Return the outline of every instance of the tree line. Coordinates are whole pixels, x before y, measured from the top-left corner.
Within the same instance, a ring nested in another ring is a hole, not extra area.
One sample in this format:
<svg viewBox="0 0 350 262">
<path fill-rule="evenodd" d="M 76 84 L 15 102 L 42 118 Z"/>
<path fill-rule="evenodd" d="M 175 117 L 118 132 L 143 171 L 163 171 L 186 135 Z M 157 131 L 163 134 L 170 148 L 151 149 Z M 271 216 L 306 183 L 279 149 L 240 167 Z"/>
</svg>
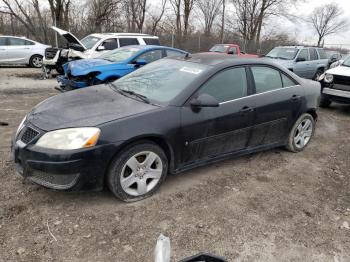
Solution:
<svg viewBox="0 0 350 262">
<path fill-rule="evenodd" d="M 271 31 L 266 33 L 264 29 L 274 18 L 296 20 L 309 24 L 318 35 L 317 45 L 321 46 L 327 36 L 345 31 L 348 26 L 348 22 L 338 4 L 332 3 L 317 7 L 307 18 L 299 18 L 287 11 L 307 0 L 83 0 L 0 0 L 0 34 L 22 35 L 44 43 L 55 44 L 54 32 L 49 28 L 53 25 L 72 32 L 79 37 L 83 37 L 91 33 L 104 32 L 130 32 L 147 33 L 160 36 L 168 44 L 172 41 L 176 47 L 193 49 L 189 43 L 195 42 L 194 46 L 205 48 L 211 43 L 235 41 L 239 42 L 252 51 L 256 51 L 269 44 L 297 44 L 297 40 L 287 33 Z M 195 36 L 202 35 L 201 39 Z M 171 41 L 168 36 L 172 36 Z"/>
</svg>

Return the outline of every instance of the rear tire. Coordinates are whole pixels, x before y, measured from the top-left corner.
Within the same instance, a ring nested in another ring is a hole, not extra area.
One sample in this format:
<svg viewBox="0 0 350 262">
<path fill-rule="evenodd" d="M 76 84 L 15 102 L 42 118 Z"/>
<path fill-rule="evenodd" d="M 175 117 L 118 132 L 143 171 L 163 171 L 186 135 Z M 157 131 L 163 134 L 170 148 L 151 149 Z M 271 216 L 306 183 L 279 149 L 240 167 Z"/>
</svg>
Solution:
<svg viewBox="0 0 350 262">
<path fill-rule="evenodd" d="M 295 153 L 304 150 L 311 140 L 314 134 L 315 128 L 315 120 L 310 114 L 306 113 L 302 115 L 301 115 L 295 123 L 289 134 L 288 141 L 286 148 L 290 151 Z"/>
<path fill-rule="evenodd" d="M 36 68 L 41 68 L 43 64 L 43 56 L 39 55 L 33 55 L 30 59 L 29 64 L 31 67 Z"/>
<path fill-rule="evenodd" d="M 323 108 L 327 108 L 331 105 L 332 101 L 326 96 L 322 94 L 321 95 L 319 106 Z"/>
<path fill-rule="evenodd" d="M 168 171 L 168 160 L 162 148 L 150 141 L 144 140 L 132 144 L 120 152 L 113 160 L 108 171 L 106 181 L 108 187 L 113 194 L 122 201 L 128 202 L 132 202 L 144 199 L 151 196 L 160 187 L 166 176 Z"/>
</svg>

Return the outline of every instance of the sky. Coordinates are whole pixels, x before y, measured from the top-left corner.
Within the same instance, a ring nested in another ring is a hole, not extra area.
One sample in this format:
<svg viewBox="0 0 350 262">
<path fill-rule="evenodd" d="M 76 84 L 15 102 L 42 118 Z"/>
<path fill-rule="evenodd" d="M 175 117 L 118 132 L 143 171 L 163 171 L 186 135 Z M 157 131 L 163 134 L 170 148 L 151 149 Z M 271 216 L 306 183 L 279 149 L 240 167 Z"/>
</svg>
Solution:
<svg viewBox="0 0 350 262">
<path fill-rule="evenodd" d="M 279 30 L 284 30 L 283 28 L 292 32 L 295 37 L 303 43 L 308 44 L 317 44 L 317 36 L 315 32 L 305 23 L 293 23 L 288 21 L 284 21 L 279 25 Z M 350 22 L 350 0 L 305 0 L 305 3 L 299 4 L 297 8 L 293 8 L 292 12 L 300 17 L 305 17 L 313 11 L 315 7 L 316 7 L 333 2 L 337 3 L 343 8 L 345 17 L 349 17 L 348 18 Z M 346 48 L 350 48 L 350 29 L 346 32 L 338 33 L 339 34 L 327 36 L 325 40 L 325 46 L 341 46 Z"/>
</svg>

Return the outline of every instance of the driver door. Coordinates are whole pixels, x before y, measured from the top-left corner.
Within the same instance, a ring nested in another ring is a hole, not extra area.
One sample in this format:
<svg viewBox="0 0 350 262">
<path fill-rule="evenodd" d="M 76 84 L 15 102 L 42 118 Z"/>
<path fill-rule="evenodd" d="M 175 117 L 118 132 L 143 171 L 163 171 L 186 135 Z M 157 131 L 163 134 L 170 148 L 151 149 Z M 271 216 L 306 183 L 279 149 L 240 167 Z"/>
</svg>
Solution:
<svg viewBox="0 0 350 262">
<path fill-rule="evenodd" d="M 247 147 L 252 129 L 254 114 L 254 100 L 249 96 L 250 90 L 248 84 L 245 67 L 240 67 L 226 69 L 216 74 L 205 83 L 201 87 L 192 98 L 195 98 L 202 94 L 208 94 L 217 99 L 219 103 L 219 107 L 204 107 L 196 109 L 192 108 L 190 103 L 182 107 L 182 125 L 181 130 L 184 147 L 182 157 L 182 161 L 184 165 L 188 165 L 197 162 L 238 151 L 243 150 Z"/>
</svg>

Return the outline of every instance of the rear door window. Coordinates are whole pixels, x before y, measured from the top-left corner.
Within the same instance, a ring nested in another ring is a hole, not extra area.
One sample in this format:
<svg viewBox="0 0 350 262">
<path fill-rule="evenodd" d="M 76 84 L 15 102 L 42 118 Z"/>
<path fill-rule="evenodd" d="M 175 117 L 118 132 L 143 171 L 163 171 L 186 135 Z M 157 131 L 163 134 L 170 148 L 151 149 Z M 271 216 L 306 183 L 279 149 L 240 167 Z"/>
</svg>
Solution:
<svg viewBox="0 0 350 262">
<path fill-rule="evenodd" d="M 139 56 L 137 59 L 143 59 L 148 63 L 150 63 L 160 59 L 163 57 L 163 50 L 151 50 L 153 51 L 149 51 Z"/>
<path fill-rule="evenodd" d="M 167 57 L 182 56 L 184 55 L 184 53 L 173 50 L 166 50 Z"/>
<path fill-rule="evenodd" d="M 119 38 L 119 43 L 120 47 L 131 45 L 139 45 L 139 43 L 137 39 L 138 38 Z"/>
<path fill-rule="evenodd" d="M 204 94 L 208 94 L 216 98 L 220 103 L 244 97 L 247 95 L 247 83 L 246 72 L 245 68 L 231 68 L 226 70 L 225 70 L 218 73 L 207 81 L 200 89 L 197 95 Z"/>
<path fill-rule="evenodd" d="M 318 55 L 315 48 L 310 48 L 309 50 L 310 54 L 310 58 L 311 62 L 313 60 L 318 60 Z"/>
<path fill-rule="evenodd" d="M 7 40 L 6 42 L 7 38 L 3 37 L 0 37 L 0 46 L 6 46 L 7 44 Z"/>
<path fill-rule="evenodd" d="M 327 59 L 327 56 L 325 51 L 323 50 L 325 49 L 319 49 L 317 50 L 318 52 L 321 60 L 322 59 Z"/>
<path fill-rule="evenodd" d="M 281 75 L 282 77 L 283 87 L 288 87 L 297 85 L 297 83 L 289 77 L 282 73 Z"/>
<path fill-rule="evenodd" d="M 266 92 L 278 89 L 283 88 L 283 85 L 281 75 L 279 71 L 270 67 L 262 66 L 253 66 L 251 68 L 253 75 L 257 94 Z"/>
<path fill-rule="evenodd" d="M 17 38 L 14 38 L 10 37 L 9 39 L 8 37 L 9 43 L 9 45 L 12 46 L 19 46 L 26 45 L 26 40 Z"/>
<path fill-rule="evenodd" d="M 147 46 L 148 45 L 160 45 L 159 39 L 155 38 L 143 38 L 143 39 Z"/>
</svg>

